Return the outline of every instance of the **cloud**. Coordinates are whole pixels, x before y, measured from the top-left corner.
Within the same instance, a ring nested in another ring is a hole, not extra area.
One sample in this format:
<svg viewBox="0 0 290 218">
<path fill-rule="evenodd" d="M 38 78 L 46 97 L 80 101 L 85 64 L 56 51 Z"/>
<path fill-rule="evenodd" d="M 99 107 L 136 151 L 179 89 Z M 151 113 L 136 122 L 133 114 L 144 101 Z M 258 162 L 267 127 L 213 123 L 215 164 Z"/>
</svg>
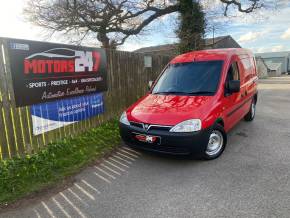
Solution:
<svg viewBox="0 0 290 218">
<path fill-rule="evenodd" d="M 276 3 L 278 8 L 282 9 L 280 8 L 284 9 L 282 8 L 287 7 L 288 4 L 289 6 L 289 0 L 278 0 Z"/>
<path fill-rule="evenodd" d="M 254 51 L 258 53 L 262 53 L 267 51 L 269 50 L 265 47 L 261 47 L 253 49 Z"/>
<path fill-rule="evenodd" d="M 284 46 L 282 45 L 275 45 L 277 46 L 273 46 L 271 50 L 273 52 L 278 52 L 283 50 Z"/>
<path fill-rule="evenodd" d="M 134 43 L 129 43 L 129 42 L 123 45 L 119 48 L 120 50 L 129 51 L 133 51 L 138 49 L 142 47 L 143 45 L 138 44 Z M 144 47 L 146 47 L 145 45 Z"/>
<path fill-rule="evenodd" d="M 290 28 L 289 28 L 282 34 L 281 39 L 290 39 Z"/>
<path fill-rule="evenodd" d="M 241 36 L 239 36 L 241 37 L 237 40 L 242 43 L 245 42 L 251 42 L 256 40 L 269 32 L 269 31 L 264 30 L 266 31 L 257 32 L 253 32 L 251 31 Z"/>
</svg>

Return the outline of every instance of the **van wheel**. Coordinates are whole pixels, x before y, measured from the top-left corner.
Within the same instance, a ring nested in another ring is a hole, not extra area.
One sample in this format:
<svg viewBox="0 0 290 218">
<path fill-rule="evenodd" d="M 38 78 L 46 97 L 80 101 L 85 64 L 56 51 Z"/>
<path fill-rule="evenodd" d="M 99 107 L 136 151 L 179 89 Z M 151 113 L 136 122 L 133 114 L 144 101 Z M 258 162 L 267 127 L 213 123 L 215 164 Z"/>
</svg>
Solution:
<svg viewBox="0 0 290 218">
<path fill-rule="evenodd" d="M 254 99 L 253 98 L 249 112 L 245 115 L 244 120 L 247 121 L 253 121 L 255 117 L 256 111 L 256 103 Z"/>
<path fill-rule="evenodd" d="M 204 152 L 203 158 L 206 160 L 212 160 L 218 158 L 223 152 L 225 148 L 227 141 L 227 136 L 222 126 L 218 124 L 216 124 L 213 129 L 209 137 L 209 141 L 205 151 Z"/>
</svg>

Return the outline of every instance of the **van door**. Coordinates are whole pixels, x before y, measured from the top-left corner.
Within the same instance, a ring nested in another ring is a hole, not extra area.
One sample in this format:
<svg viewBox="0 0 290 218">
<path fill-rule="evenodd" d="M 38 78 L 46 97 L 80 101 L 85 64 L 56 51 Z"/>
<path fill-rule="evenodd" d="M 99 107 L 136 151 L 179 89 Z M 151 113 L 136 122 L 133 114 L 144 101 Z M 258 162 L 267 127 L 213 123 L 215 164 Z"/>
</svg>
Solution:
<svg viewBox="0 0 290 218">
<path fill-rule="evenodd" d="M 250 98 L 254 98 L 252 97 L 256 94 L 257 90 L 257 81 L 258 79 L 257 74 L 256 63 L 255 58 L 251 58 L 249 59 L 250 63 L 250 67 L 251 77 L 248 83 L 248 88 L 247 90 L 249 99 Z M 251 104 L 251 103 L 252 102 L 248 103 Z"/>
<path fill-rule="evenodd" d="M 239 80 L 241 83 L 241 88 L 242 86 L 241 76 L 237 62 L 236 61 L 231 64 L 228 71 L 225 83 L 224 100 L 223 104 L 225 108 L 224 109 L 225 130 L 227 131 L 233 127 L 243 116 L 243 111 L 240 106 L 242 103 L 242 97 L 241 93 L 245 92 L 244 91 L 242 87 L 239 93 L 230 93 L 227 89 L 227 84 L 232 80 Z"/>
<path fill-rule="evenodd" d="M 239 63 L 239 69 L 244 73 L 243 80 L 243 85 L 241 85 L 241 90 L 243 90 L 242 94 L 243 102 L 243 109 L 242 109 L 244 113 L 243 116 L 247 114 L 250 109 L 250 108 L 254 93 L 256 92 L 256 80 L 255 73 L 256 75 L 254 63 L 252 58 L 248 57 L 243 59 Z"/>
</svg>

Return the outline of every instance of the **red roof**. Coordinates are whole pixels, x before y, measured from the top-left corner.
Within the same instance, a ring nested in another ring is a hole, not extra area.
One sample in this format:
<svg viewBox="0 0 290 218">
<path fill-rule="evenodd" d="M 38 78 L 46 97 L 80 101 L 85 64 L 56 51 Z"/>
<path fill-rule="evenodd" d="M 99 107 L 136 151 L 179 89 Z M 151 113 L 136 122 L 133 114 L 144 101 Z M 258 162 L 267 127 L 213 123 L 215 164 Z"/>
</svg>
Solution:
<svg viewBox="0 0 290 218">
<path fill-rule="evenodd" d="M 237 55 L 239 56 L 243 55 L 248 56 L 253 56 L 253 54 L 250 50 L 241 48 L 230 48 L 228 49 L 217 49 L 207 50 L 195 51 L 183 54 L 176 57 L 172 59 L 170 63 L 179 63 L 196 61 L 200 61 L 219 60 L 225 60 L 230 59 L 233 55 Z"/>
</svg>

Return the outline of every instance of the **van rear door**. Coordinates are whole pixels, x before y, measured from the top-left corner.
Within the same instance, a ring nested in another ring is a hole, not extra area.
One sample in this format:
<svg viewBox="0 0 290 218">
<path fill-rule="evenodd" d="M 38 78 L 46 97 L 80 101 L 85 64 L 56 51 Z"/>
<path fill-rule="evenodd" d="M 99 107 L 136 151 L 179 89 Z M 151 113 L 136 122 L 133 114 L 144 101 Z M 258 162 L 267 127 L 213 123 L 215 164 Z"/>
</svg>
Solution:
<svg viewBox="0 0 290 218">
<path fill-rule="evenodd" d="M 257 90 L 257 81 L 258 79 L 256 66 L 256 62 L 254 57 L 250 58 L 249 59 L 251 65 L 249 70 L 251 75 L 248 86 L 248 93 L 249 97 L 253 97 L 256 94 Z"/>
<path fill-rule="evenodd" d="M 244 105 L 243 107 L 244 115 L 248 113 L 252 100 L 253 96 L 256 91 L 256 81 L 255 76 L 256 74 L 254 62 L 254 59 L 249 56 L 248 57 L 241 59 L 241 61 L 239 64 L 240 70 L 241 68 L 244 73 L 244 80 L 243 84 L 244 92 L 242 92 L 242 93 L 244 100 Z"/>
</svg>

